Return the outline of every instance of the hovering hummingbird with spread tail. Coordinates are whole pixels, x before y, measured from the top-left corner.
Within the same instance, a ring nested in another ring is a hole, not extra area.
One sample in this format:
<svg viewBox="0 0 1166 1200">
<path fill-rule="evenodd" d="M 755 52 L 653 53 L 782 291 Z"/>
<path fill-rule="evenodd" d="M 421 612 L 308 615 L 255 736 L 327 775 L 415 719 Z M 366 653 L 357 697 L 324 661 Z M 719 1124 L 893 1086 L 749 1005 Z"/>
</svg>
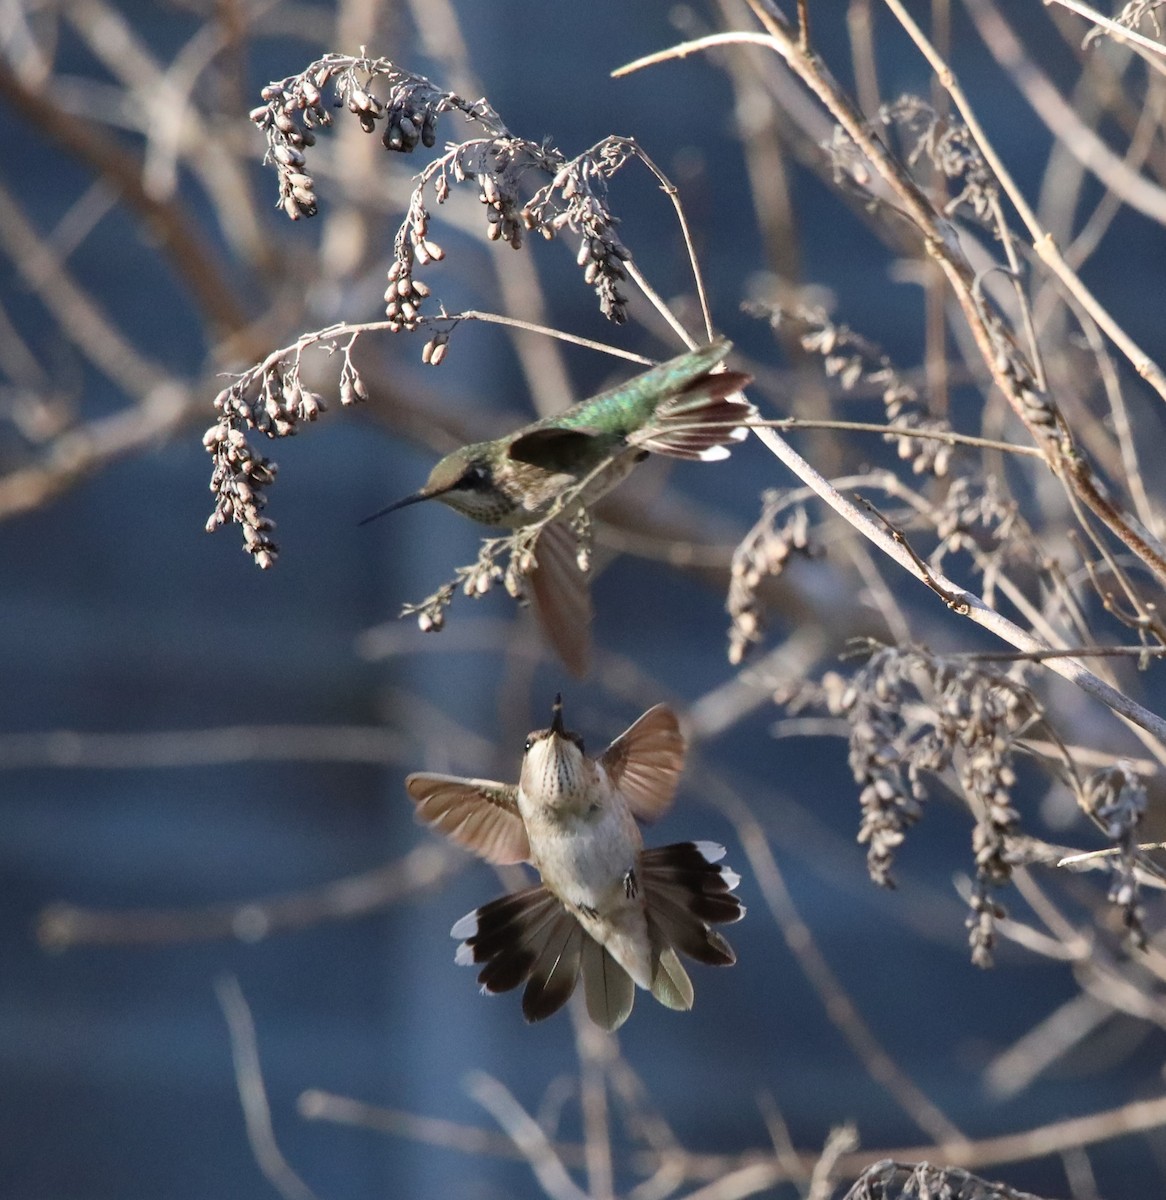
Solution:
<svg viewBox="0 0 1166 1200">
<path fill-rule="evenodd" d="M 551 727 L 529 734 L 518 785 L 426 773 L 410 774 L 405 783 L 419 819 L 494 864 L 532 863 L 541 875 L 541 883 L 486 904 L 455 923 L 450 934 L 462 940 L 455 957 L 459 965 L 484 964 L 478 978 L 486 993 L 504 992 L 525 983 L 521 1009 L 529 1022 L 545 1019 L 567 1002 L 582 974 L 587 1011 L 596 1025 L 614 1031 L 630 1016 L 637 984 L 670 1009 L 689 1010 L 693 1003 L 693 987 L 676 951 L 705 964 L 730 965 L 736 961 L 731 945 L 710 926 L 738 921 L 746 911 L 733 893 L 740 877 L 718 863 L 726 851 L 713 842 L 687 842 L 646 850 L 636 820 L 652 821 L 670 808 L 684 763 L 686 745 L 674 712 L 664 704 L 649 709 L 596 759 L 586 756 L 582 739 L 564 727 L 561 699 L 556 696 Z"/>
<path fill-rule="evenodd" d="M 529 576 L 536 611 L 549 639 L 568 667 L 577 675 L 585 674 L 588 660 L 590 607 L 585 571 L 579 566 L 571 519 L 622 481 L 650 453 L 691 460 L 714 461 L 728 457 L 730 444 L 744 440 L 757 409 L 740 393 L 752 380 L 744 373 L 717 369 L 732 347 L 723 337 L 651 369 L 622 384 L 498 439 L 466 445 L 438 461 L 422 489 L 369 516 L 363 523 L 410 504 L 433 498 L 480 523 L 517 530 L 545 519 L 565 497 L 561 512 L 541 529 L 533 551 L 537 564 Z"/>
</svg>

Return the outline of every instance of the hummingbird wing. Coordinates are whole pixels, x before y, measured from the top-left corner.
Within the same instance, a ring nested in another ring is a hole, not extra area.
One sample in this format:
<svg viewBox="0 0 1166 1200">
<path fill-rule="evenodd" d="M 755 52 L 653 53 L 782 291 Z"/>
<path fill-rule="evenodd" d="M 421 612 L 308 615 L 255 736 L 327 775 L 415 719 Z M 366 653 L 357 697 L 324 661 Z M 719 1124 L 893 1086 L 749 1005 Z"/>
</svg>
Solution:
<svg viewBox="0 0 1166 1200">
<path fill-rule="evenodd" d="M 525 827 L 517 806 L 517 787 L 490 781 L 416 772 L 405 780 L 406 789 L 416 806 L 416 819 L 421 823 L 428 824 L 487 861 L 499 865 L 530 861 L 530 850 Z"/>
<path fill-rule="evenodd" d="M 535 545 L 534 552 L 537 564 L 528 577 L 536 616 L 548 640 L 572 674 L 581 678 L 587 674 L 590 656 L 590 628 L 592 613 L 587 575 L 579 568 L 576 538 L 568 526 L 559 522 L 552 522 L 542 528 Z"/>
<path fill-rule="evenodd" d="M 594 1023 L 608 1031 L 615 1031 L 626 1021 L 632 1010 L 635 996 L 635 986 L 630 976 L 611 956 L 603 946 L 586 934 L 582 946 L 581 961 L 586 1005 L 589 1016 Z"/>
<path fill-rule="evenodd" d="M 596 453 L 599 446 L 597 439 L 603 435 L 599 428 L 577 427 L 573 428 L 545 427 L 518 434 L 508 445 L 507 454 L 513 460 L 529 464 L 557 474 L 575 475 L 581 463 L 586 464 Z"/>
<path fill-rule="evenodd" d="M 658 454 L 691 460 L 716 461 L 729 457 L 727 444 L 743 441 L 748 435 L 747 422 L 757 417 L 757 409 L 740 393 L 751 381 L 751 376 L 733 370 L 700 376 L 659 405 L 652 417 L 643 427 L 628 435 L 628 443 Z"/>
<path fill-rule="evenodd" d="M 634 815 L 645 822 L 657 819 L 671 806 L 685 761 L 686 743 L 675 713 L 668 705 L 660 704 L 650 709 L 612 743 L 599 760 L 609 780 L 622 793 Z"/>
</svg>

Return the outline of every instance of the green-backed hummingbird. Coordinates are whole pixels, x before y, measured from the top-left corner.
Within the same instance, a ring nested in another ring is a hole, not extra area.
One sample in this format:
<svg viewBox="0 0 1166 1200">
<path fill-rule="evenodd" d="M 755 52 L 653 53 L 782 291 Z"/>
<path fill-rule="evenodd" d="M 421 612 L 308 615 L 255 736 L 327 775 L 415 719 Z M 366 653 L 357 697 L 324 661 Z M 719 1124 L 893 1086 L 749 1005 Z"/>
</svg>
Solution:
<svg viewBox="0 0 1166 1200">
<path fill-rule="evenodd" d="M 646 850 L 636 820 L 654 820 L 670 808 L 684 763 L 686 747 L 675 713 L 664 704 L 649 709 L 596 759 L 586 756 L 582 739 L 564 727 L 560 697 L 556 697 L 551 727 L 528 735 L 518 785 L 432 774 L 410 774 L 405 783 L 419 819 L 496 865 L 530 862 L 540 873 L 541 884 L 493 901 L 458 921 L 450 933 L 463 940 L 455 959 L 460 964 L 484 964 L 478 979 L 487 993 L 504 992 L 525 983 L 522 1006 L 527 1021 L 549 1017 L 569 999 L 581 974 L 588 1013 L 603 1029 L 617 1029 L 631 1013 L 636 985 L 648 990 L 665 1006 L 683 1011 L 692 1008 L 694 988 L 676 952 L 710 965 L 730 965 L 736 960 L 731 946 L 712 926 L 739 920 L 745 910 L 733 893 L 740 877 L 718 863 L 725 850 L 712 842 L 687 842 Z"/>
<path fill-rule="evenodd" d="M 655 367 L 626 382 L 500 438 L 463 446 L 438 461 L 422 489 L 369 516 L 366 521 L 422 500 L 436 499 L 480 523 L 517 530 L 545 519 L 559 501 L 562 509 L 540 532 L 533 552 L 537 565 L 529 577 L 539 621 L 567 666 L 577 674 L 586 672 L 590 610 L 585 574 L 577 565 L 574 538 L 569 527 L 572 517 L 614 488 L 648 453 L 711 462 L 728 457 L 729 445 L 743 440 L 756 410 L 740 392 L 752 380 L 748 375 L 718 368 L 732 347 L 723 337 Z"/>
</svg>

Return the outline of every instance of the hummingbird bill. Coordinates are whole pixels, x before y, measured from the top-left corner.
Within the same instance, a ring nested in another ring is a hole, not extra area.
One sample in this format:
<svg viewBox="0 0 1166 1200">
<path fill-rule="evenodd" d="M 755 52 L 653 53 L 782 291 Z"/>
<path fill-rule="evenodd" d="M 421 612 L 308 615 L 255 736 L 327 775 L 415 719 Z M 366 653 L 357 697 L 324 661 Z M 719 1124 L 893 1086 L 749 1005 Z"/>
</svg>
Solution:
<svg viewBox="0 0 1166 1200">
<path fill-rule="evenodd" d="M 670 808 L 684 764 L 686 744 L 674 711 L 664 704 L 649 709 L 596 758 L 587 757 L 581 737 L 564 727 L 561 698 L 556 697 L 551 725 L 528 736 L 518 785 L 418 772 L 405 780 L 418 819 L 492 864 L 532 863 L 542 882 L 490 902 L 457 921 L 450 935 L 462 940 L 454 959 L 461 965 L 482 964 L 478 980 L 485 993 L 501 993 L 525 984 L 521 1010 L 529 1023 L 547 1018 L 567 1002 L 582 977 L 587 1013 L 606 1031 L 618 1029 L 631 1014 L 637 985 L 670 1009 L 689 1010 L 693 1005 L 694 989 L 677 952 L 706 965 L 732 965 L 737 957 L 726 939 L 711 926 L 737 922 L 746 911 L 734 893 L 740 876 L 719 863 L 725 848 L 706 840 L 645 849 L 637 821 L 653 821 Z"/>
<path fill-rule="evenodd" d="M 732 347 L 723 337 L 655 367 L 615 387 L 500 438 L 463 446 L 437 462 L 422 489 L 369 516 L 366 522 L 418 501 L 435 499 L 483 525 L 518 530 L 545 520 L 534 546 L 535 565 L 528 576 L 536 614 L 552 646 L 574 675 L 587 673 L 591 609 L 585 569 L 580 566 L 572 520 L 617 485 L 649 454 L 706 462 L 728 458 L 730 445 L 744 440 L 757 411 L 742 393 L 752 377 L 720 367 Z"/>
</svg>

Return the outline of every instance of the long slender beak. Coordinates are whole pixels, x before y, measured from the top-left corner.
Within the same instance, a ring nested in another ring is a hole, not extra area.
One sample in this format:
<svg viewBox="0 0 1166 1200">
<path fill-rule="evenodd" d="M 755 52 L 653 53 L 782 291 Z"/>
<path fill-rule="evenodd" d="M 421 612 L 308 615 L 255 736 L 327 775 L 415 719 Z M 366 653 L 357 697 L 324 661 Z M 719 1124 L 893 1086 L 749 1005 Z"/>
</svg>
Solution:
<svg viewBox="0 0 1166 1200">
<path fill-rule="evenodd" d="M 435 494 L 424 489 L 392 503 L 387 506 L 360 520 L 357 526 L 363 526 L 391 512 L 417 502 L 431 498 Z"/>
<path fill-rule="evenodd" d="M 551 732 L 560 737 L 564 735 L 564 731 L 561 694 L 557 694 L 553 706 L 553 717 L 551 727 Z"/>
</svg>

